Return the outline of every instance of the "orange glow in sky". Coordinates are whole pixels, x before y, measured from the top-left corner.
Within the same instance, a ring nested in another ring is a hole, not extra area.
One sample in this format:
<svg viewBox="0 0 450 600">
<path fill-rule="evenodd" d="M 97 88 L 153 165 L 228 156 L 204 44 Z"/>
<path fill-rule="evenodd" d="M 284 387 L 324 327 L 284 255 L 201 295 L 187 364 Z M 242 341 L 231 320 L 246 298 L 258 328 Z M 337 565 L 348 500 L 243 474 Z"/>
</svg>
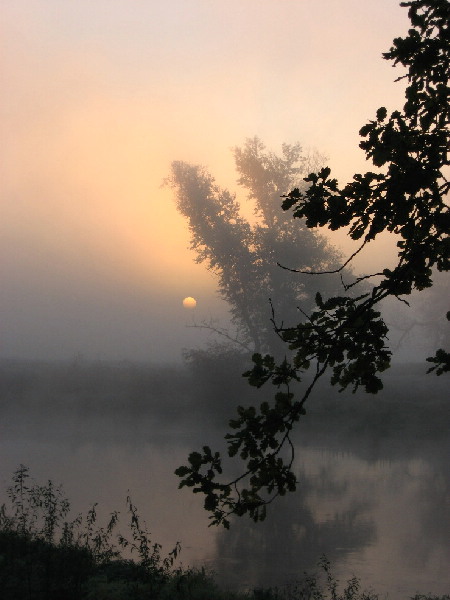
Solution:
<svg viewBox="0 0 450 600">
<path fill-rule="evenodd" d="M 79 352 L 102 357 L 177 358 L 181 345 L 189 345 L 198 333 L 185 330 L 186 315 L 179 303 L 187 288 L 202 302 L 203 318 L 227 314 L 224 305 L 216 298 L 216 280 L 203 266 L 194 264 L 186 224 L 176 211 L 170 190 L 161 186 L 173 159 L 207 165 L 220 185 L 237 189 L 230 148 L 257 134 L 274 151 L 284 142 L 297 142 L 325 153 L 337 178 L 347 178 L 366 167 L 363 154 L 358 148 L 358 130 L 382 104 L 392 109 L 402 103 L 402 86 L 393 82 L 398 74 L 380 57 L 394 38 L 407 30 L 407 12 L 392 1 L 322 0 L 315 2 L 268 0 L 137 2 L 101 0 L 4 0 L 1 5 L 1 79 L 2 85 L 0 202 L 1 356 L 70 356 Z"/>
</svg>

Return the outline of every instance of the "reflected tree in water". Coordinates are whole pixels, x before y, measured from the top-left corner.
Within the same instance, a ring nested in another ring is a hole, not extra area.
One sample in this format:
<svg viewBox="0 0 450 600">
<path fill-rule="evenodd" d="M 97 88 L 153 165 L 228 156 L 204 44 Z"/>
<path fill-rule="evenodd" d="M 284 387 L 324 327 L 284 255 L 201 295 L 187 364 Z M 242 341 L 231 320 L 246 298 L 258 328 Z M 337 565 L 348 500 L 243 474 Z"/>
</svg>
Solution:
<svg viewBox="0 0 450 600">
<path fill-rule="evenodd" d="M 318 559 L 324 552 L 334 565 L 349 553 L 358 551 L 375 541 L 376 532 L 375 526 L 370 516 L 371 504 L 370 500 L 352 499 L 344 509 L 337 509 L 332 515 L 325 515 L 319 521 L 311 509 L 311 502 L 317 491 L 317 484 L 321 485 L 321 495 L 332 503 L 341 499 L 342 493 L 342 482 L 337 482 L 329 472 L 326 480 L 318 482 L 309 478 L 305 472 L 300 472 L 299 477 L 302 483 L 295 496 L 287 496 L 280 500 L 277 511 L 265 523 L 256 524 L 249 521 L 241 522 L 240 526 L 219 532 L 217 539 L 217 561 L 233 560 L 233 572 L 237 583 L 248 585 L 274 585 L 274 582 L 285 583 L 301 577 L 305 571 L 313 571 Z"/>
</svg>

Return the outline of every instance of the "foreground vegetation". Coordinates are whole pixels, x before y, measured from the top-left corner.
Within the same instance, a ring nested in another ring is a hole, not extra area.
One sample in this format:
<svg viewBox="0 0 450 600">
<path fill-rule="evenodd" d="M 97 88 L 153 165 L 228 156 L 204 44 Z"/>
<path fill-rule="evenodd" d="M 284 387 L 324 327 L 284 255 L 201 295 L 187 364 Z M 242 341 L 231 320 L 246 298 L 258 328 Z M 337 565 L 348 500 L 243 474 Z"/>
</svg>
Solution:
<svg viewBox="0 0 450 600">
<path fill-rule="evenodd" d="M 70 505 L 61 488 L 50 480 L 43 486 L 31 479 L 28 468 L 22 465 L 13 474 L 11 485 L 6 490 L 8 501 L 0 508 L 0 587 L 2 600 L 108 600 L 171 599 L 207 600 L 377 600 L 378 596 L 372 592 L 361 591 L 360 581 L 355 577 L 347 581 L 343 589 L 339 589 L 326 558 L 322 557 L 319 562 L 321 576 L 305 575 L 302 580 L 279 589 L 256 589 L 245 592 L 233 592 L 220 589 L 215 582 L 212 574 L 203 569 L 185 568 L 176 564 L 180 550 L 179 544 L 164 557 L 160 544 L 153 542 L 145 524 L 141 520 L 131 498 L 127 498 L 129 520 L 127 537 L 118 531 L 119 513 L 113 512 L 105 526 L 99 524 L 95 504 L 85 516 L 79 514 L 74 520 L 68 520 Z M 437 597 L 420 595 L 413 600 L 450 600 L 450 596 Z"/>
</svg>

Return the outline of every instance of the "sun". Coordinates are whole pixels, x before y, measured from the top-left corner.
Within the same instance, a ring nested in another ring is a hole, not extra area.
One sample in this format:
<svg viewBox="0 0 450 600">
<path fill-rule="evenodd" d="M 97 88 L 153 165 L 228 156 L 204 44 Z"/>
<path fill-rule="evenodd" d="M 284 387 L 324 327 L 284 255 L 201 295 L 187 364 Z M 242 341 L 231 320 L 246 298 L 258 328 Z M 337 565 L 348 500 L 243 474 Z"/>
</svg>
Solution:
<svg viewBox="0 0 450 600">
<path fill-rule="evenodd" d="M 185 297 L 182 303 L 185 308 L 192 309 L 196 307 L 197 303 L 196 299 L 192 297 Z"/>
</svg>

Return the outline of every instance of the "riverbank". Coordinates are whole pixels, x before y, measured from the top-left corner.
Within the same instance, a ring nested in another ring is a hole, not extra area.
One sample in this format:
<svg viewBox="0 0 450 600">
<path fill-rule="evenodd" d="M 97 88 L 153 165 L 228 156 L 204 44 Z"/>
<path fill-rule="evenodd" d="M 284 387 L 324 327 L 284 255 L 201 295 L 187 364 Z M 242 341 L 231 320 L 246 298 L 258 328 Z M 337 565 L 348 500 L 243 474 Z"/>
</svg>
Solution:
<svg viewBox="0 0 450 600">
<path fill-rule="evenodd" d="M 360 580 L 355 576 L 341 586 L 334 576 L 330 562 L 323 555 L 318 562 L 319 574 L 303 574 L 302 578 L 279 588 L 255 589 L 240 593 L 217 586 L 213 574 L 202 568 L 183 567 L 179 559 L 181 549 L 179 543 L 165 555 L 159 543 L 154 542 L 131 499 L 127 497 L 128 509 L 128 526 L 126 535 L 120 532 L 119 513 L 113 512 L 107 524 L 98 524 L 96 504 L 85 516 L 81 515 L 69 520 L 70 504 L 61 487 L 49 480 L 43 485 L 33 480 L 27 467 L 21 465 L 14 473 L 6 492 L 8 500 L 0 509 L 0 587 L 2 600 L 49 600 L 53 599 L 82 600 L 310 600 L 379 600 L 376 591 L 362 590 Z M 450 596 L 415 595 L 414 600 L 449 600 Z"/>
</svg>

